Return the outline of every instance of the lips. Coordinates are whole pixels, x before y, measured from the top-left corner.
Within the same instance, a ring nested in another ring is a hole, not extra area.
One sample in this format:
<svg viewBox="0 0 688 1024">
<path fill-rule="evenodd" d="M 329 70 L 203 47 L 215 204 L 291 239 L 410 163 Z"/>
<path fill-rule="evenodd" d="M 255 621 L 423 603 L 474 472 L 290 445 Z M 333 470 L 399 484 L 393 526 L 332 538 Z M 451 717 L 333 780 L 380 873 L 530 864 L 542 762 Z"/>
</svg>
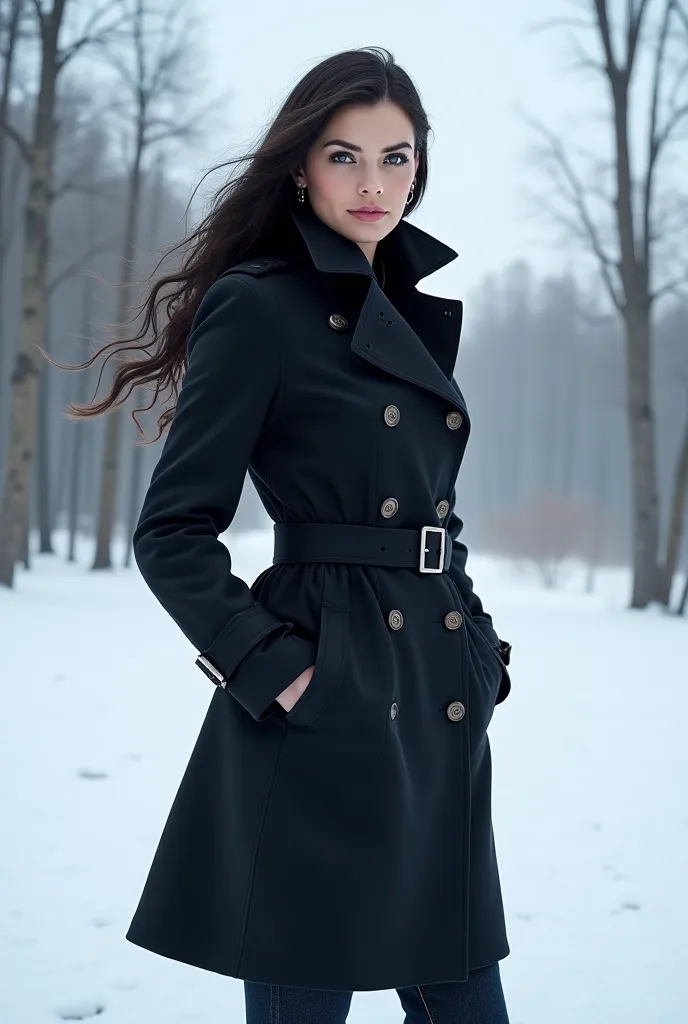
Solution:
<svg viewBox="0 0 688 1024">
<path fill-rule="evenodd" d="M 386 215 L 385 211 L 370 212 L 363 210 L 350 210 L 349 212 L 357 219 L 360 221 L 366 221 L 370 222 L 379 220 Z"/>
</svg>

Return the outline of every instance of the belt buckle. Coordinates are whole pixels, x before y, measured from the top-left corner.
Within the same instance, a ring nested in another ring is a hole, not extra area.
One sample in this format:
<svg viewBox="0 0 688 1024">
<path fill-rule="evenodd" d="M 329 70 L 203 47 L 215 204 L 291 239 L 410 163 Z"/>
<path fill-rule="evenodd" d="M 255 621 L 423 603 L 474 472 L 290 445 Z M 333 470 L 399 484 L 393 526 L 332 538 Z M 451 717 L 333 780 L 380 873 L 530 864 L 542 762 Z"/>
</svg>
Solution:
<svg viewBox="0 0 688 1024">
<path fill-rule="evenodd" d="M 442 573 L 444 570 L 444 560 L 446 537 L 446 529 L 442 527 L 428 525 L 421 527 L 420 555 L 419 568 L 420 573 Z M 439 564 L 437 568 L 429 567 L 425 566 L 425 555 L 428 550 L 425 545 L 428 531 L 440 532 L 441 536 L 441 544 L 439 556 Z"/>
</svg>

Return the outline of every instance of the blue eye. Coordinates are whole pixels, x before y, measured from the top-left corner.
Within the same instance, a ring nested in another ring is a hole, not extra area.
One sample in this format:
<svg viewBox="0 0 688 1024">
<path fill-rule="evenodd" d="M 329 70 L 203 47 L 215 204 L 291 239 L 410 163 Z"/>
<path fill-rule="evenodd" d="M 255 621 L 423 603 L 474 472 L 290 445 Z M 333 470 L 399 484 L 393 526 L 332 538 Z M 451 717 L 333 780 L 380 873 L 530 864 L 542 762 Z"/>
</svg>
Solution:
<svg viewBox="0 0 688 1024">
<path fill-rule="evenodd" d="M 405 154 L 399 153 L 391 153 L 386 158 L 387 161 L 391 157 L 399 157 L 399 161 L 390 165 L 392 166 L 402 166 L 407 163 L 409 159 Z M 339 163 L 343 163 L 346 161 L 340 161 L 336 158 L 341 157 L 351 157 L 350 153 L 344 151 L 340 151 L 332 154 L 329 158 L 331 162 Z"/>
</svg>

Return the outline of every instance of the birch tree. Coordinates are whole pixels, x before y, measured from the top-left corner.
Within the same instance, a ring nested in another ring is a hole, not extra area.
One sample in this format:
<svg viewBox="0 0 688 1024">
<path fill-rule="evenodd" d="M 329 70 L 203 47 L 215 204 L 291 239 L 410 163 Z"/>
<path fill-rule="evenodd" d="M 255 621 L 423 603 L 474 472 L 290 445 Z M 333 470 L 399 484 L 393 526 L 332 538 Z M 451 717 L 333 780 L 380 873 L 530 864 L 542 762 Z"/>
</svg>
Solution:
<svg viewBox="0 0 688 1024">
<path fill-rule="evenodd" d="M 560 19 L 546 24 L 573 28 L 579 68 L 595 76 L 608 103 L 608 136 L 612 162 L 563 140 L 553 131 L 531 119 L 544 142 L 540 154 L 554 188 L 554 198 L 538 196 L 539 205 L 594 257 L 610 305 L 623 324 L 626 359 L 626 399 L 631 470 L 632 561 L 633 573 L 631 607 L 642 608 L 667 593 L 666 574 L 660 571 L 660 518 L 657 477 L 656 418 L 652 390 L 653 315 L 659 301 L 685 285 L 688 270 L 685 251 L 686 193 L 671 185 L 668 173 L 660 190 L 660 170 L 668 171 L 670 150 L 684 139 L 688 117 L 688 19 L 685 0 L 626 0 L 623 11 L 609 0 L 585 0 L 580 6 L 590 17 Z M 594 57 L 580 48 L 580 33 L 592 33 L 598 52 Z M 636 119 L 644 124 L 640 143 L 634 127 Z"/>
<path fill-rule="evenodd" d="M 129 120 L 132 142 L 129 170 L 128 197 L 123 240 L 118 319 L 123 325 L 132 303 L 137 228 L 139 221 L 143 175 L 147 158 L 164 143 L 168 146 L 174 141 L 189 143 L 199 138 L 205 116 L 199 109 L 185 110 L 185 101 L 194 89 L 192 78 L 191 23 L 182 17 L 189 5 L 186 0 L 177 0 L 173 3 L 149 3 L 144 0 L 131 0 L 129 30 L 115 45 L 103 47 L 103 56 L 116 70 L 122 97 L 122 111 Z M 106 420 L 95 553 L 92 569 L 106 569 L 112 566 L 111 545 L 116 514 L 120 460 L 120 444 L 124 406 L 121 402 L 111 410 Z"/>
<path fill-rule="evenodd" d="M 47 0 L 28 0 L 34 19 L 39 42 L 39 78 L 32 135 L 26 139 L 6 118 L 0 127 L 17 145 L 28 168 L 29 188 L 23 219 L 24 235 L 19 336 L 11 383 L 11 420 L 0 507 L 0 584 L 12 587 L 15 565 L 21 553 L 28 525 L 30 484 L 36 444 L 38 385 L 41 362 L 40 348 L 45 337 L 49 291 L 47 272 L 50 243 L 49 231 L 52 196 L 53 167 L 57 128 L 55 113 L 59 77 L 76 56 L 95 43 L 101 43 L 120 26 L 119 0 L 107 0 L 96 8 L 79 0 L 55 0 L 48 6 Z M 67 33 L 67 10 L 76 16 L 90 9 L 81 32 Z M 65 43 L 63 37 L 69 34 L 71 38 Z"/>
</svg>

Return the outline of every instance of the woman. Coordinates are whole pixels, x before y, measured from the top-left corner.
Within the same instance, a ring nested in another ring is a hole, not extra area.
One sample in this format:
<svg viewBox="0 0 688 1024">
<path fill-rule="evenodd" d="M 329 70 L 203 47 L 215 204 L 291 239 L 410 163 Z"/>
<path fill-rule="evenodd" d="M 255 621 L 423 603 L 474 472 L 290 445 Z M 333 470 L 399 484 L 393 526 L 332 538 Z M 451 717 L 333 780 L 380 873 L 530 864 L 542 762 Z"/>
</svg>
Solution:
<svg viewBox="0 0 688 1024">
<path fill-rule="evenodd" d="M 455 258 L 457 252 L 406 221 L 426 191 L 429 124 L 415 87 L 387 50 L 366 48 L 336 54 L 312 69 L 294 88 L 241 177 L 221 190 L 178 274 L 161 279 L 147 299 L 147 321 L 130 347 L 148 352 L 147 360 L 124 363 L 107 400 L 85 414 L 99 413 L 137 383 L 174 386 L 185 371 L 169 433 L 148 488 L 134 538 L 134 555 L 147 584 L 199 653 L 195 663 L 216 687 L 126 938 L 159 954 L 244 981 L 248 1022 L 344 1022 L 354 990 L 397 988 L 409 1022 L 504 1024 L 507 1020 L 497 961 L 509 955 L 491 819 L 489 721 L 509 691 L 509 645 L 500 641 L 467 573 L 454 485 L 471 428 L 464 400 L 453 375 L 463 304 L 417 291 L 417 283 Z M 232 572 L 231 552 L 217 539 L 233 519 L 247 470 L 274 524 L 274 558 L 250 587 Z M 154 309 L 166 284 L 169 319 L 158 331 Z"/>
</svg>

